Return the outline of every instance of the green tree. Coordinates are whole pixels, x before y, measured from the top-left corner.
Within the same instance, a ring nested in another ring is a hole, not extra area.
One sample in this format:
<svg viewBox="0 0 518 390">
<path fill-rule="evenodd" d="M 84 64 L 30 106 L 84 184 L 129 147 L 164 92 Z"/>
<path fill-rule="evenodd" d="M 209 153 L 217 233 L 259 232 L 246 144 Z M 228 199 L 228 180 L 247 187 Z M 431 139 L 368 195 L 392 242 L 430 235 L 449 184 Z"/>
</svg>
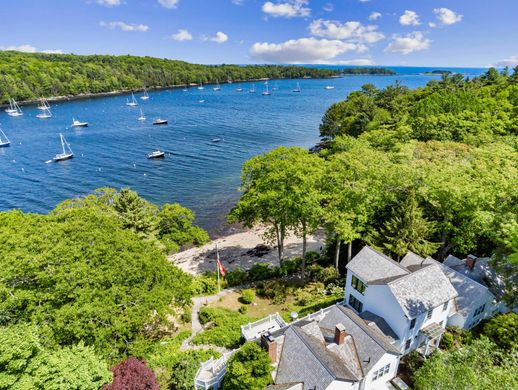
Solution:
<svg viewBox="0 0 518 390">
<path fill-rule="evenodd" d="M 499 350 L 497 346 L 486 338 L 482 338 L 473 341 L 473 343 L 453 352 L 438 352 L 432 355 L 414 374 L 415 388 L 419 390 L 438 390 L 463 389 L 484 390 L 489 388 L 508 389 L 518 388 L 518 378 L 516 374 L 517 365 L 516 358 Z"/>
<path fill-rule="evenodd" d="M 500 314 L 492 318 L 484 324 L 482 332 L 485 335 L 497 344 L 501 348 L 508 350 L 518 349 L 518 313 L 510 312 L 505 314 Z"/>
<path fill-rule="evenodd" d="M 424 218 L 422 209 L 419 206 L 416 197 L 415 192 L 411 190 L 405 200 L 397 206 L 391 209 L 390 215 L 379 232 L 375 232 L 372 236 L 372 244 L 386 249 L 395 255 L 399 261 L 407 252 L 411 251 L 425 257 L 434 254 L 439 245 L 428 240 L 433 234 L 435 230 L 435 223 L 429 221 Z"/>
<path fill-rule="evenodd" d="M 146 236 L 152 234 L 154 227 L 154 218 L 158 210 L 156 206 L 139 197 L 137 193 L 126 188 L 123 188 L 117 195 L 113 204 L 114 209 L 118 214 L 122 224 L 123 228 L 132 230 L 139 234 Z"/>
<path fill-rule="evenodd" d="M 229 362 L 222 386 L 223 390 L 239 390 L 243 389 L 256 390 L 262 390 L 270 383 L 272 379 L 270 374 L 273 369 L 270 359 L 267 354 L 255 343 L 250 342 L 244 344 L 232 357 Z"/>
<path fill-rule="evenodd" d="M 109 382 L 112 377 L 105 362 L 90 348 L 81 343 L 77 345 L 53 350 L 42 345 L 36 327 L 22 324 L 4 328 L 0 328 L 0 374 L 0 389 L 21 390 L 29 389 L 56 390 L 66 389 L 87 390 L 97 390 L 104 384 Z"/>
<path fill-rule="evenodd" d="M 266 224 L 269 228 L 265 236 L 268 241 L 277 243 L 279 260 L 282 262 L 284 243 L 286 237 L 290 230 L 302 236 L 305 244 L 307 234 L 313 231 L 318 225 L 321 213 L 320 201 L 322 197 L 319 188 L 318 183 L 321 178 L 321 171 L 322 163 L 318 157 L 303 149 L 295 147 L 290 148 L 280 147 L 268 153 L 255 157 L 245 162 L 241 176 L 241 190 L 243 194 L 240 200 L 229 215 L 229 222 L 240 221 L 250 228 L 258 223 Z"/>
</svg>

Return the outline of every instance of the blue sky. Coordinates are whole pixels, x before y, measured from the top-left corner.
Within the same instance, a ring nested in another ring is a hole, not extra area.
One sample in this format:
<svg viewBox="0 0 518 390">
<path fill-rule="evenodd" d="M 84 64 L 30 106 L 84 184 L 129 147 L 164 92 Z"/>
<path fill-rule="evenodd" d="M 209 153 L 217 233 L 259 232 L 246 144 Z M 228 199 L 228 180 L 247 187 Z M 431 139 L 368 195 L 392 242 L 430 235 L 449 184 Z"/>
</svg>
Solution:
<svg viewBox="0 0 518 390">
<path fill-rule="evenodd" d="M 465 66 L 482 67 L 490 65 L 518 65 L 518 0 L 224 0 L 47 0 L 41 3 L 30 0 L 15 0 L 2 7 L 0 14 L 0 50 L 15 49 L 23 51 L 51 51 L 81 54 L 132 54 L 178 59 L 199 63 L 315 63 L 364 65 Z"/>
</svg>

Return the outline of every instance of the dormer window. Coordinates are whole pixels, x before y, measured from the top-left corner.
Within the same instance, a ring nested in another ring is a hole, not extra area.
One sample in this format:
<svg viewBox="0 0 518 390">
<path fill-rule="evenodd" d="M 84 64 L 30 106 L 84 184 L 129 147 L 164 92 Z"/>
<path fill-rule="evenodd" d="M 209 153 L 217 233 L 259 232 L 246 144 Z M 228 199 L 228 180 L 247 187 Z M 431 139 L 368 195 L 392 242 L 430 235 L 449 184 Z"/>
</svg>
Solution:
<svg viewBox="0 0 518 390">
<path fill-rule="evenodd" d="M 433 312 L 434 309 L 433 308 L 429 310 L 427 314 L 427 318 L 426 318 L 427 320 L 431 319 Z"/>
<path fill-rule="evenodd" d="M 366 288 L 364 283 L 354 275 L 352 277 L 352 282 L 351 280 L 352 287 L 362 294 L 364 294 Z"/>
<path fill-rule="evenodd" d="M 413 329 L 414 328 L 416 323 L 416 320 L 417 319 L 413 318 L 410 323 L 410 329 Z"/>
<path fill-rule="evenodd" d="M 443 306 L 443 311 L 446 311 L 448 307 L 448 303 L 450 303 L 448 301 L 444 303 Z"/>
</svg>

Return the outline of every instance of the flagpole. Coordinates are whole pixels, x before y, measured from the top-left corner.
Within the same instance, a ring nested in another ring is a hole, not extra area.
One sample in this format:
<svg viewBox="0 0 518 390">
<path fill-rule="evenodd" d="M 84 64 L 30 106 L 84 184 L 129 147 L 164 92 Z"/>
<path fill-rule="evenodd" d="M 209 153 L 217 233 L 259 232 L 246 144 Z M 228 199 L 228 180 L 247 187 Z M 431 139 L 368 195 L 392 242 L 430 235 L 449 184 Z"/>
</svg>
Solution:
<svg viewBox="0 0 518 390">
<path fill-rule="evenodd" d="M 219 254 L 218 245 L 216 242 L 216 256 L 217 260 L 216 261 L 217 274 L 218 290 L 218 294 L 220 291 L 220 277 L 219 260 Z"/>
</svg>

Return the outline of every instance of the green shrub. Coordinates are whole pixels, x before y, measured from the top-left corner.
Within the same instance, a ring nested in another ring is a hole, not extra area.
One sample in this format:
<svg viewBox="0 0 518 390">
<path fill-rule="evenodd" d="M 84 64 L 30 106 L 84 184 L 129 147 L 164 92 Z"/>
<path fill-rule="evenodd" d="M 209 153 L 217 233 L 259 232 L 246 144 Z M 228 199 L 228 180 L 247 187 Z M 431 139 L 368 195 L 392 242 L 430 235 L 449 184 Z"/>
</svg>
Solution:
<svg viewBox="0 0 518 390">
<path fill-rule="evenodd" d="M 232 271 L 228 271 L 225 276 L 226 281 L 229 287 L 230 286 L 231 287 L 243 285 L 248 282 L 248 273 L 244 271 L 239 268 L 235 269 L 237 270 Z"/>
<path fill-rule="evenodd" d="M 296 295 L 296 304 L 300 306 L 305 306 L 311 304 L 314 299 L 314 297 L 312 293 L 306 290 L 299 290 Z"/>
<path fill-rule="evenodd" d="M 248 271 L 249 279 L 252 281 L 259 281 L 269 279 L 275 276 L 274 271 L 269 265 L 270 264 L 262 263 L 257 263 Z"/>
<path fill-rule="evenodd" d="M 293 258 L 295 259 L 288 260 L 284 260 L 281 266 L 280 267 L 276 267 L 274 271 L 275 275 L 279 277 L 283 277 L 294 274 L 295 273 L 300 270 L 302 262 L 302 258 Z"/>
<path fill-rule="evenodd" d="M 442 337 L 440 343 L 440 348 L 447 351 L 451 351 L 455 349 L 455 341 L 454 337 L 451 333 L 447 332 L 445 332 Z"/>
<path fill-rule="evenodd" d="M 207 273 L 193 278 L 192 287 L 194 294 L 198 296 L 212 295 L 217 293 L 217 280 L 213 274 L 209 274 Z"/>
<path fill-rule="evenodd" d="M 247 290 L 243 290 L 240 299 L 240 301 L 245 304 L 251 304 L 255 299 L 255 294 L 254 290 L 250 289 L 245 289 Z"/>
<path fill-rule="evenodd" d="M 318 252 L 312 251 L 307 251 L 305 257 L 306 263 L 309 264 L 317 262 L 321 261 L 320 260 L 321 256 Z"/>
<path fill-rule="evenodd" d="M 257 293 L 271 300 L 275 304 L 281 304 L 285 302 L 288 294 L 288 290 L 286 284 L 281 281 L 271 281 L 265 283 L 263 288 L 257 290 Z"/>
<path fill-rule="evenodd" d="M 335 268 L 331 266 L 327 267 L 323 267 L 317 264 L 313 264 L 308 268 L 309 274 L 309 280 L 316 281 L 324 283 L 328 283 L 336 280 L 339 276 L 337 273 Z"/>
<path fill-rule="evenodd" d="M 180 317 L 181 321 L 185 324 L 192 322 L 192 312 L 188 309 L 186 309 L 181 315 Z"/>
<path fill-rule="evenodd" d="M 200 311 L 200 321 L 203 325 L 211 322 L 210 328 L 196 335 L 193 339 L 193 343 L 197 345 L 203 344 L 214 345 L 232 349 L 239 347 L 242 342 L 240 326 L 255 320 L 255 318 L 250 318 L 238 312 L 229 310 L 224 308 L 217 308 L 203 307 Z"/>
<path fill-rule="evenodd" d="M 263 390 L 271 381 L 271 376 L 270 374 L 273 369 L 270 358 L 267 353 L 256 344 L 252 342 L 248 342 L 230 359 L 225 377 L 223 383 L 223 390 L 240 390 L 244 389 L 251 390 Z"/>
<path fill-rule="evenodd" d="M 241 305 L 238 310 L 240 314 L 241 313 L 242 314 L 246 314 L 248 310 L 248 307 L 244 305 Z"/>
<path fill-rule="evenodd" d="M 492 340 L 502 348 L 507 350 L 518 349 L 518 314 L 511 311 L 510 313 L 497 315 L 484 324 L 482 331 L 482 333 Z"/>
<path fill-rule="evenodd" d="M 343 297 L 338 298 L 334 297 L 327 297 L 317 302 L 312 303 L 302 308 L 298 311 L 299 316 L 304 316 L 330 306 L 338 302 L 339 302 L 343 301 Z"/>
</svg>

